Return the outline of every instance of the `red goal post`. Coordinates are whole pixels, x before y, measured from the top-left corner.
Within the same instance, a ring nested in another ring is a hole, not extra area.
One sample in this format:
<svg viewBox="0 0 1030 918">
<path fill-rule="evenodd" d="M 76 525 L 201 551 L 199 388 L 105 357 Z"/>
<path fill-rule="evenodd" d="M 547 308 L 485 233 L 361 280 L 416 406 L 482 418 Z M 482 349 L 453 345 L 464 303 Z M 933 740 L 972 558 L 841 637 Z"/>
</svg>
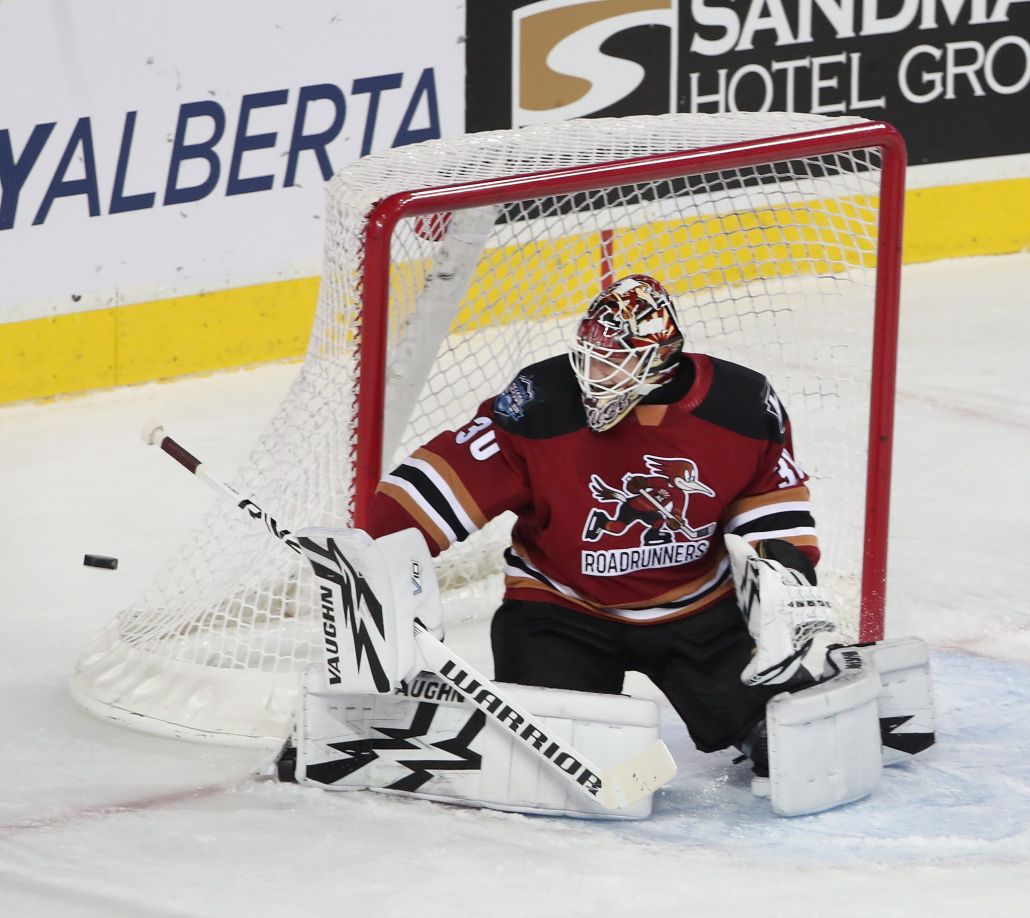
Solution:
<svg viewBox="0 0 1030 918">
<path fill-rule="evenodd" d="M 371 210 L 364 234 L 364 247 L 359 407 L 361 437 L 356 441 L 354 523 L 362 528 L 365 508 L 382 475 L 382 457 L 390 267 L 393 231 L 403 219 L 445 214 L 472 207 L 502 204 L 528 196 L 567 195 L 607 187 L 764 165 L 806 157 L 873 149 L 881 151 L 881 173 L 867 465 L 864 541 L 861 590 L 860 637 L 864 642 L 884 637 L 888 529 L 905 178 L 907 159 L 905 144 L 895 128 L 880 121 L 722 145 L 704 149 L 401 192 L 386 197 Z"/>
</svg>

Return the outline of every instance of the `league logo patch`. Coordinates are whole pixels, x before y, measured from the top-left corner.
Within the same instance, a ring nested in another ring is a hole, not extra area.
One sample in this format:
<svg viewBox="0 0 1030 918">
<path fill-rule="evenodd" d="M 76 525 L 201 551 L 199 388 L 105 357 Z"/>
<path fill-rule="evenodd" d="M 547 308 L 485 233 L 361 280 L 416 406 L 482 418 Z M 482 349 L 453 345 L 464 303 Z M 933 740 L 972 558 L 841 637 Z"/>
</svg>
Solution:
<svg viewBox="0 0 1030 918">
<path fill-rule="evenodd" d="M 615 505 L 609 514 L 600 508 L 591 509 L 581 537 L 588 542 L 596 542 L 606 535 L 621 537 L 637 526 L 641 529 L 640 548 L 622 548 L 582 552 L 582 573 L 598 576 L 613 576 L 640 569 L 671 566 L 697 560 L 705 555 L 709 547 L 708 539 L 716 529 L 715 521 L 695 528 L 687 521 L 687 509 L 691 493 L 714 497 L 714 491 L 698 479 L 697 465 L 692 459 L 644 455 L 646 472 L 630 472 L 623 475 L 621 487 L 611 485 L 595 474 L 591 476 L 589 487 L 594 500 Z"/>
<path fill-rule="evenodd" d="M 494 408 L 497 413 L 513 420 L 521 420 L 524 416 L 525 408 L 534 398 L 535 393 L 532 380 L 525 376 L 519 375 L 509 385 L 495 400 Z"/>
<path fill-rule="evenodd" d="M 767 384 L 765 389 L 764 400 L 766 411 L 776 420 L 780 443 L 783 440 L 786 428 L 786 415 L 783 406 L 775 392 L 770 385 Z"/>
</svg>

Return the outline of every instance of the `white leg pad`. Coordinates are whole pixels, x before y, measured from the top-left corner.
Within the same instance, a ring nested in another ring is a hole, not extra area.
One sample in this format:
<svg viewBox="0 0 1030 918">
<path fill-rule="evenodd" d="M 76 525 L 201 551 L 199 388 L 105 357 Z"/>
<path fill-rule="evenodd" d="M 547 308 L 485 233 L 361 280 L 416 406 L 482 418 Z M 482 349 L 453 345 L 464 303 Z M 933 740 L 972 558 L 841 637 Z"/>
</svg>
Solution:
<svg viewBox="0 0 1030 918">
<path fill-rule="evenodd" d="M 582 794 L 511 736 L 511 731 L 485 715 L 437 675 L 424 671 L 393 695 L 326 692 L 315 669 L 304 674 L 294 738 L 297 752 L 296 778 L 299 783 L 331 790 L 368 790 L 509 811 L 610 819 L 642 819 L 652 814 L 651 794 L 620 811 L 609 810 Z M 645 699 L 502 684 L 511 698 L 539 719 L 543 730 L 571 744 L 601 768 L 618 765 L 652 745 L 659 737 L 659 716 L 657 704 Z"/>
<path fill-rule="evenodd" d="M 877 701 L 881 733 L 883 761 L 886 766 L 907 761 L 935 743 L 936 716 L 929 662 L 929 651 L 925 642 L 915 637 L 906 637 L 855 648 L 871 661 L 880 678 L 882 689 Z"/>
<path fill-rule="evenodd" d="M 880 782 L 882 765 L 877 699 L 882 689 L 876 671 L 853 647 L 831 651 L 830 657 L 840 660 L 841 673 L 837 676 L 796 693 L 776 695 L 767 705 L 771 803 L 774 811 L 780 816 L 795 816 L 814 813 L 863 798 L 874 790 Z"/>
</svg>

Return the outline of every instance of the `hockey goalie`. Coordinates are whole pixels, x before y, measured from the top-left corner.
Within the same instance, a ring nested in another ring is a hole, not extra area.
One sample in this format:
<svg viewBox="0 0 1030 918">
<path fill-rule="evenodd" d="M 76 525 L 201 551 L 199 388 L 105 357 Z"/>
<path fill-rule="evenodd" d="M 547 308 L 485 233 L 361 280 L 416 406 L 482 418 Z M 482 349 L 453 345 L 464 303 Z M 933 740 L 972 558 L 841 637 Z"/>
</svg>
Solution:
<svg viewBox="0 0 1030 918">
<path fill-rule="evenodd" d="M 659 737 L 657 704 L 622 694 L 627 671 L 643 673 L 664 694 L 701 752 L 735 749 L 752 763 L 752 790 L 785 817 L 815 812 L 863 798 L 879 785 L 883 765 L 906 760 L 934 743 L 934 717 L 927 649 L 916 637 L 860 646 L 846 633 L 815 572 L 820 556 L 805 472 L 795 458 L 788 412 L 762 374 L 711 356 L 685 352 L 673 302 L 659 280 L 631 274 L 608 287 L 588 306 L 567 354 L 520 369 L 506 390 L 483 402 L 464 428 L 435 436 L 383 479 L 369 509 L 369 532 L 318 530 L 298 534 L 319 581 L 328 662 L 323 672 L 306 673 L 293 744 L 281 768 L 304 783 L 340 790 L 363 788 L 510 810 L 614 818 L 649 816 L 654 792 L 675 773 Z M 441 617 L 431 558 L 506 510 L 517 517 L 505 558 L 505 595 L 490 624 L 495 683 L 471 669 L 438 640 Z"/>
</svg>

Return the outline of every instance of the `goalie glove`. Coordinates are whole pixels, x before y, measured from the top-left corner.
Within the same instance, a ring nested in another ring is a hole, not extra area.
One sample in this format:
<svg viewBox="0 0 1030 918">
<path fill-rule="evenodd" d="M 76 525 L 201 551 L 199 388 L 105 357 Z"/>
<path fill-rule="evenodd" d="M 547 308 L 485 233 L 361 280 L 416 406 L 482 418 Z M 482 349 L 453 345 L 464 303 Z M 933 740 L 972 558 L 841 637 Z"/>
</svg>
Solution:
<svg viewBox="0 0 1030 918">
<path fill-rule="evenodd" d="M 726 534 L 725 541 L 730 559 L 738 603 L 756 646 L 752 659 L 740 675 L 745 685 L 780 685 L 819 681 L 833 671 L 827 668 L 826 655 L 831 648 L 855 643 L 854 639 L 840 632 L 838 617 L 825 590 L 809 584 L 803 575 L 774 560 L 760 557 L 749 543 L 738 535 Z"/>
</svg>

